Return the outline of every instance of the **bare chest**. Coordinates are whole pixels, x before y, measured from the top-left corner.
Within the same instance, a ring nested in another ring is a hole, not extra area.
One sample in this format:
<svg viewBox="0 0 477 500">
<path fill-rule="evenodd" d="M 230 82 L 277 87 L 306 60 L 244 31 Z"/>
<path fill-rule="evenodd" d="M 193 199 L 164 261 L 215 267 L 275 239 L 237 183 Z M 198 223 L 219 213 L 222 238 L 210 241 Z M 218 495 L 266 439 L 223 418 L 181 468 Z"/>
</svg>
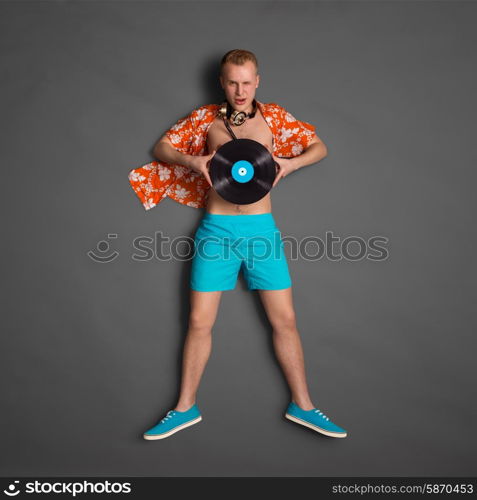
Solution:
<svg viewBox="0 0 477 500">
<path fill-rule="evenodd" d="M 251 139 L 260 143 L 272 151 L 273 147 L 273 136 L 270 128 L 260 112 L 257 112 L 254 118 L 246 120 L 241 126 L 230 126 L 237 139 Z M 207 136 L 207 147 L 209 152 L 217 149 L 226 142 L 233 140 L 221 117 L 216 117 L 209 128 Z"/>
</svg>

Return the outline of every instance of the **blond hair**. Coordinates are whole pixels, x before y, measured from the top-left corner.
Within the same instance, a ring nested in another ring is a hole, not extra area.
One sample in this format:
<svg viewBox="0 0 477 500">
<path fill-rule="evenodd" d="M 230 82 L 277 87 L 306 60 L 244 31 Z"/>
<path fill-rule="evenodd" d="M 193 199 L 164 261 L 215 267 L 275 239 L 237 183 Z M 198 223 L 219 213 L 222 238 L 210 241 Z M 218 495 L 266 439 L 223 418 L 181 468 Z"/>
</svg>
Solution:
<svg viewBox="0 0 477 500">
<path fill-rule="evenodd" d="M 230 63 L 239 65 L 243 65 L 247 61 L 253 62 L 256 68 L 256 73 L 258 73 L 258 62 L 256 56 L 251 52 L 246 50 L 240 49 L 233 49 L 225 54 L 222 58 L 220 65 L 220 72 L 222 75 L 223 68 L 226 63 Z"/>
</svg>

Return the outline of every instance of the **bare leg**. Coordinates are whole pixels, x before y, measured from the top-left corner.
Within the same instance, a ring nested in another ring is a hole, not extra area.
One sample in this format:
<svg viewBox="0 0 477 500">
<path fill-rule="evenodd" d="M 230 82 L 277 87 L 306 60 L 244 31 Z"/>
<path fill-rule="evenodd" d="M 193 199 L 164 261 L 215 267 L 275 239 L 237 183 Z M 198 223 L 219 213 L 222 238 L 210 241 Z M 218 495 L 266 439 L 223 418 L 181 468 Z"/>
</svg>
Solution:
<svg viewBox="0 0 477 500">
<path fill-rule="evenodd" d="M 182 367 L 182 376 L 180 394 L 175 410 L 180 411 L 186 411 L 195 403 L 196 393 L 203 373 L 211 352 L 212 334 L 212 328 L 215 322 L 222 292 L 221 291 L 207 292 L 200 292 L 191 290 L 191 305 L 188 331 L 184 345 Z"/>
<path fill-rule="evenodd" d="M 281 290 L 258 290 L 261 300 L 273 329 L 273 343 L 277 358 L 286 378 L 291 391 L 292 401 L 305 410 L 309 410 L 315 407 L 310 398 L 307 386 L 304 362 L 304 356 L 299 333 L 296 326 L 296 321 L 292 296 L 292 287 Z"/>
</svg>

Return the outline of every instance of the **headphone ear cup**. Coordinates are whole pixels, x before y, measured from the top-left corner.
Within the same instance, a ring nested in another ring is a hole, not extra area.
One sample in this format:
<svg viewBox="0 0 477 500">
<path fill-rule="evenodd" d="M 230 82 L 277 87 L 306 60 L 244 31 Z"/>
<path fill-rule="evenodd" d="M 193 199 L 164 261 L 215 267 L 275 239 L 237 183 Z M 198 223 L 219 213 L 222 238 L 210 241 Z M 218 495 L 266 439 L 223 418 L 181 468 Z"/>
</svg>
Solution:
<svg viewBox="0 0 477 500">
<path fill-rule="evenodd" d="M 218 113 L 222 116 L 226 116 L 227 110 L 227 102 L 225 101 L 223 101 L 220 106 L 219 108 L 219 112 Z"/>
</svg>

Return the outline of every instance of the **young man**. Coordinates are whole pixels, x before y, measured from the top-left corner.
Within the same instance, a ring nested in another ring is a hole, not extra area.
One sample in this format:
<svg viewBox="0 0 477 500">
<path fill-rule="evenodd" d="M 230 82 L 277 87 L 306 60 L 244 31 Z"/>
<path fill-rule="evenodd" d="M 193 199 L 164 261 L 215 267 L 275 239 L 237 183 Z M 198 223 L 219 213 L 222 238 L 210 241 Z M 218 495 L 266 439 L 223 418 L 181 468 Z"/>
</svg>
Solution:
<svg viewBox="0 0 477 500">
<path fill-rule="evenodd" d="M 279 231 L 272 214 L 270 192 L 257 202 L 244 205 L 235 205 L 222 198 L 213 188 L 208 169 L 212 158 L 219 147 L 233 138 L 225 124 L 226 119 L 237 139 L 252 139 L 264 145 L 271 153 L 277 165 L 277 173 L 273 186 L 293 171 L 319 161 L 327 155 L 327 148 L 315 133 L 312 125 L 297 120 L 283 108 L 273 103 L 264 104 L 254 99 L 260 80 L 257 61 L 253 53 L 243 50 L 233 50 L 225 54 L 221 62 L 220 82 L 232 110 L 245 112 L 247 117 L 243 123 L 235 124 L 220 114 L 218 105 L 204 105 L 179 121 L 161 137 L 154 149 L 154 155 L 161 163 L 153 162 L 130 173 L 130 182 L 147 210 L 155 206 L 167 195 L 188 206 L 207 209 L 195 235 L 196 250 L 204 241 L 215 241 L 211 248 L 195 253 L 192 263 L 189 327 L 184 347 L 180 393 L 177 403 L 157 425 L 145 432 L 143 437 L 149 440 L 162 439 L 200 421 L 202 417 L 196 403 L 196 393 L 211 350 L 211 335 L 223 291 L 234 289 L 241 265 L 249 288 L 257 289 L 273 330 L 273 342 L 276 354 L 291 391 L 291 400 L 284 417 L 331 437 L 346 437 L 346 431 L 335 424 L 312 403 L 307 387 L 302 346 L 296 325 L 292 294 L 292 285 Z M 264 239 L 272 250 L 265 259 L 253 259 L 246 250 L 242 258 L 230 253 L 224 258 L 225 237 L 242 238 L 242 249 L 249 250 L 247 243 L 258 236 Z"/>
</svg>

